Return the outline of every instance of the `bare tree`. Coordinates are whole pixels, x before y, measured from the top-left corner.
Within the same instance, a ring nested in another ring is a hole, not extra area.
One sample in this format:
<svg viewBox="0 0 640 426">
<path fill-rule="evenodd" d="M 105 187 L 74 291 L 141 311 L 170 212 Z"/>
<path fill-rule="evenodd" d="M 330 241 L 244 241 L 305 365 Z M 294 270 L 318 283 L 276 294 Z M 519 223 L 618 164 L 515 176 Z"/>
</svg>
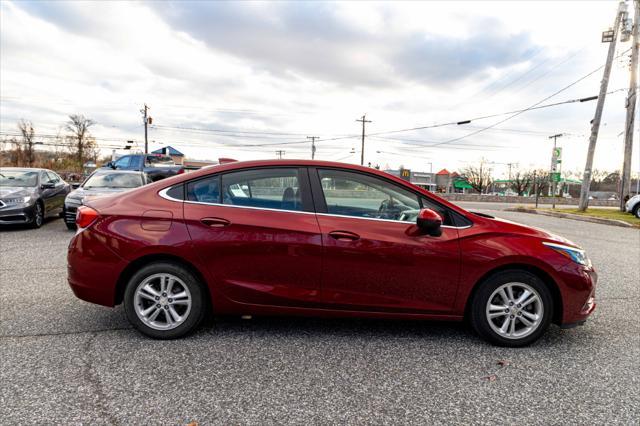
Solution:
<svg viewBox="0 0 640 426">
<path fill-rule="evenodd" d="M 23 119 L 18 122 L 18 128 L 22 135 L 22 151 L 24 154 L 25 161 L 29 167 L 33 166 L 35 159 L 34 141 L 35 133 L 32 123 Z"/>
<path fill-rule="evenodd" d="M 492 182 L 491 169 L 485 163 L 483 159 L 478 166 L 468 166 L 461 171 L 461 175 L 465 178 L 474 190 L 481 194 L 489 187 Z"/>
<path fill-rule="evenodd" d="M 87 118 L 81 114 L 69 115 L 69 121 L 66 123 L 65 128 L 70 134 L 68 138 L 72 154 L 74 154 L 81 168 L 88 153 L 95 150 L 95 139 L 92 138 L 88 128 L 95 124 L 95 121 Z"/>
<path fill-rule="evenodd" d="M 522 196 L 526 192 L 530 185 L 532 181 L 532 173 L 528 171 L 522 171 L 518 169 L 512 172 L 512 178 L 510 183 L 510 187 L 518 196 Z"/>
<path fill-rule="evenodd" d="M 545 192 L 549 187 L 550 179 L 550 175 L 548 170 L 540 169 L 531 173 L 535 173 L 535 179 L 532 178 L 532 183 L 534 187 L 534 196 L 537 191 L 537 195 L 541 195 L 545 193 Z"/>
</svg>

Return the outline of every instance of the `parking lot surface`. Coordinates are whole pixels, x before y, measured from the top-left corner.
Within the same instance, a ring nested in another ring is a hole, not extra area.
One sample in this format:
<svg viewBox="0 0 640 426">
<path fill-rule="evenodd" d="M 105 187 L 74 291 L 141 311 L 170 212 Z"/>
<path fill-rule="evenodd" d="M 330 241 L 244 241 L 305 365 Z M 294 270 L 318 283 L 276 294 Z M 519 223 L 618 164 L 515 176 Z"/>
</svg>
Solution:
<svg viewBox="0 0 640 426">
<path fill-rule="evenodd" d="M 640 230 L 504 211 L 488 211 L 499 216 L 559 233 L 585 247 L 600 274 L 596 311 L 585 326 L 565 331 L 553 325 L 542 339 L 530 347 L 518 349 L 496 348 L 479 339 L 464 325 L 401 321 L 339 320 L 288 318 L 219 318 L 184 340 L 155 342 L 130 329 L 121 307 L 112 310 L 76 300 L 66 282 L 66 247 L 72 235 L 61 220 L 49 221 L 41 230 L 13 229 L 0 231 L 0 417 L 2 424 L 187 424 L 271 424 L 384 423 L 407 424 L 525 423 L 530 424 L 639 424 L 640 411 Z"/>
</svg>

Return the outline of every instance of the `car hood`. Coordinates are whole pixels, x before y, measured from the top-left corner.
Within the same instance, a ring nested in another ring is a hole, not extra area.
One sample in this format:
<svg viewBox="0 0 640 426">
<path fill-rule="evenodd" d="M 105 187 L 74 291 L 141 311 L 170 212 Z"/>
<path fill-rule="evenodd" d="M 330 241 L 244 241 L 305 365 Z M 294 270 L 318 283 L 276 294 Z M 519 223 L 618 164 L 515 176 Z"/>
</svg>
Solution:
<svg viewBox="0 0 640 426">
<path fill-rule="evenodd" d="M 0 198 L 9 197 L 13 197 L 28 196 L 33 194 L 36 190 L 36 188 L 26 187 L 0 187 Z"/>
<path fill-rule="evenodd" d="M 577 248 L 581 248 L 579 245 L 559 235 L 555 234 L 543 229 L 526 225 L 500 218 L 481 215 L 482 220 L 486 221 L 493 224 L 502 231 L 506 231 L 510 233 L 525 235 Z"/>
</svg>

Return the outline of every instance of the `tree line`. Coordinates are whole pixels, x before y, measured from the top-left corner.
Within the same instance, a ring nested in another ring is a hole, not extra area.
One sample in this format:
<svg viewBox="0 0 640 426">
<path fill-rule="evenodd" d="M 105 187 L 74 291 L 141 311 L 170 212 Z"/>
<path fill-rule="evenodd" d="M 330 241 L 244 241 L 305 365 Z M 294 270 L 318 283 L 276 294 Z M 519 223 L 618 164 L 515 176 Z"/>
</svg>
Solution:
<svg viewBox="0 0 640 426">
<path fill-rule="evenodd" d="M 17 123 L 18 136 L 5 137 L 0 140 L 0 165 L 23 167 L 42 167 L 54 169 L 81 172 L 84 164 L 90 161 L 97 162 L 100 153 L 96 140 L 91 134 L 90 129 L 97 122 L 80 114 L 68 115 L 68 119 L 56 136 L 48 135 L 39 138 L 32 122 L 28 120 L 22 119 Z M 36 150 L 38 146 L 48 147 L 46 150 Z"/>
</svg>

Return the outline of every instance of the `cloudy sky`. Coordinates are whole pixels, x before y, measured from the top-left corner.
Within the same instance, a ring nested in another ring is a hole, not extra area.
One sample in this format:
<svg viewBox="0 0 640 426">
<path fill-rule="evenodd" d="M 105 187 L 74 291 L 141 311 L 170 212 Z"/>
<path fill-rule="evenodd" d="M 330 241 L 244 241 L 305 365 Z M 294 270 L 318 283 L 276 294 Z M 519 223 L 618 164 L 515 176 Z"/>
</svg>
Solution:
<svg viewBox="0 0 640 426">
<path fill-rule="evenodd" d="M 530 107 L 583 77 L 592 74 L 541 104 L 597 95 L 602 72 L 607 46 L 600 42 L 601 31 L 607 29 L 615 18 L 616 1 L 555 2 L 326 2 L 46 2 L 2 1 L 0 13 L 0 133 L 5 137 L 15 132 L 17 119 L 30 119 L 43 141 L 60 132 L 67 115 L 79 112 L 97 121 L 91 133 L 107 151 L 131 139 L 141 146 L 144 136 L 140 109 L 145 102 L 154 121 L 149 133 L 151 149 L 170 144 L 192 158 L 272 158 L 283 149 L 287 158 L 310 158 L 310 146 L 305 136 L 319 136 L 316 158 L 359 163 L 361 127 L 355 119 L 368 114 L 365 161 L 395 168 L 401 165 L 417 170 L 459 168 L 483 158 L 492 162 L 499 176 L 511 161 L 524 168 L 549 166 L 552 134 L 566 133 L 559 141 L 564 150 L 564 168 L 583 169 L 595 102 L 574 103 L 522 113 L 485 131 L 478 131 L 509 118 L 510 114 L 475 120 L 465 125 L 450 125 L 407 131 L 400 130 L 461 121 Z M 614 170 L 621 167 L 625 100 L 628 77 L 628 53 L 615 60 L 596 156 L 596 168 Z M 640 155 L 636 139 L 633 168 L 639 170 Z M 631 47 L 628 42 L 618 44 L 619 55 Z"/>
</svg>

